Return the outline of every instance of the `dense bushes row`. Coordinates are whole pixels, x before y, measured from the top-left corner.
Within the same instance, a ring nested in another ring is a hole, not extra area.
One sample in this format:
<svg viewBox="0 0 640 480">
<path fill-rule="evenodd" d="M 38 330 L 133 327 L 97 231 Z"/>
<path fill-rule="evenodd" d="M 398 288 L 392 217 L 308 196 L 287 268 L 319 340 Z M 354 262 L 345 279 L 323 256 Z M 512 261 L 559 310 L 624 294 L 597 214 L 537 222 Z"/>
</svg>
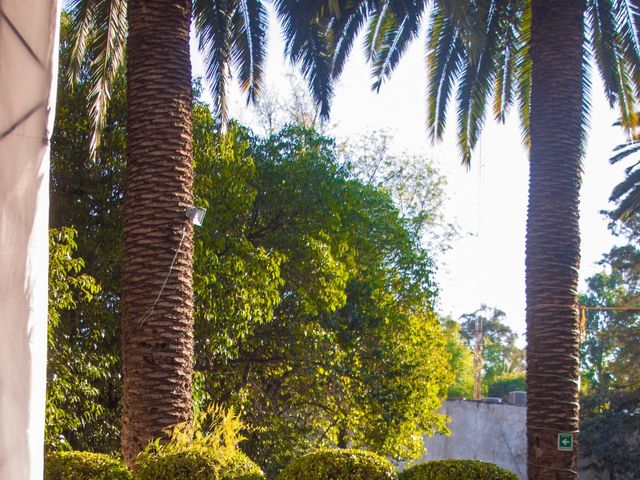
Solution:
<svg viewBox="0 0 640 480">
<path fill-rule="evenodd" d="M 45 480 L 151 480 L 161 479 L 184 480 L 262 480 L 266 477 L 259 467 L 241 452 L 225 459 L 215 458 L 202 449 L 192 448 L 160 453 L 154 455 L 144 454 L 134 475 L 128 471 L 121 460 L 106 455 L 83 452 L 61 452 L 48 455 L 45 460 Z M 381 456 L 365 451 L 345 449 L 341 450 L 322 450 L 308 454 L 295 460 L 279 475 L 278 480 L 518 480 L 516 475 L 493 464 L 472 460 L 444 460 L 418 464 L 407 469 L 398 474 L 393 464 Z"/>
<path fill-rule="evenodd" d="M 48 455 L 45 459 L 44 480 L 157 480 L 161 479 L 182 480 L 264 480 L 265 476 L 261 469 L 240 451 L 232 460 L 215 458 L 200 449 L 193 449 L 163 454 L 152 457 L 143 457 L 133 474 L 126 468 L 122 460 L 107 455 L 85 452 L 59 452 Z"/>
</svg>

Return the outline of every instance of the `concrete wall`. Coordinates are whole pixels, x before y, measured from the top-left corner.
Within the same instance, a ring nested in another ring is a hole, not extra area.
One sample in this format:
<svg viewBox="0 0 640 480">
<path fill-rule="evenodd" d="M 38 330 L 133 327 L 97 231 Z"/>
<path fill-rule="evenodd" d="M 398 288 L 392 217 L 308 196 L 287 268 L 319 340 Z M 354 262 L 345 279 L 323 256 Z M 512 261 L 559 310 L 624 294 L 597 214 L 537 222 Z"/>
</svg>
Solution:
<svg viewBox="0 0 640 480">
<path fill-rule="evenodd" d="M 501 404 L 491 404 L 474 401 L 460 400 L 446 400 L 440 411 L 448 416 L 451 420 L 449 427 L 452 432 L 451 436 L 443 436 L 425 437 L 427 454 L 421 461 L 445 459 L 475 459 L 494 463 L 517 474 L 521 478 L 526 479 L 526 408 Z"/>
<path fill-rule="evenodd" d="M 452 419 L 449 425 L 451 436 L 424 437 L 427 453 L 420 461 L 447 459 L 473 459 L 494 463 L 517 474 L 522 479 L 526 479 L 526 408 L 504 404 L 493 404 L 464 400 L 446 400 L 440 411 Z M 600 474 L 590 471 L 580 471 L 579 476 L 580 480 L 608 480 L 608 473 Z"/>
</svg>

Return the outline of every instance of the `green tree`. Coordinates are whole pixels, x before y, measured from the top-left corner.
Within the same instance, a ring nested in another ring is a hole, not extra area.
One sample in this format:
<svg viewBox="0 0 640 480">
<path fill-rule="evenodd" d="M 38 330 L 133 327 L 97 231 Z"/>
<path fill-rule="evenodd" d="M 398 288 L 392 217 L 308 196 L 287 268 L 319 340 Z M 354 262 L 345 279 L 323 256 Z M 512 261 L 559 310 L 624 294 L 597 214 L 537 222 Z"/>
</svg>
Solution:
<svg viewBox="0 0 640 480">
<path fill-rule="evenodd" d="M 482 333 L 482 369 L 483 393 L 486 394 L 491 384 L 504 375 L 524 373 L 524 351 L 516 345 L 518 335 L 504 322 L 506 316 L 504 312 L 499 309 L 483 305 L 473 313 L 465 314 L 460 317 L 462 321 L 460 329 L 462 339 L 470 349 L 474 349 L 476 340 L 476 322 L 480 322 L 480 326 Z"/>
<path fill-rule="evenodd" d="M 410 226 L 416 233 L 425 248 L 433 255 L 446 251 L 457 232 L 456 226 L 445 216 L 444 203 L 447 197 L 447 187 L 446 178 L 442 175 L 433 159 L 429 159 L 423 154 L 403 152 L 397 154 L 392 152 L 391 145 L 393 138 L 388 131 L 373 131 L 361 137 L 345 141 L 341 148 L 341 158 L 353 176 L 366 183 L 385 190 L 390 194 L 402 217 L 408 220 Z"/>
<path fill-rule="evenodd" d="M 423 449 L 421 434 L 443 429 L 443 419 L 434 413 L 450 379 L 444 337 L 431 305 L 434 293 L 429 257 L 415 242 L 415 236 L 386 193 L 349 177 L 349 172 L 339 165 L 332 142 L 310 131 L 290 127 L 263 140 L 238 131 L 224 138 L 209 157 L 196 154 L 198 169 L 220 172 L 207 184 L 223 194 L 230 217 L 211 220 L 213 226 L 228 222 L 226 240 L 207 243 L 209 259 L 228 253 L 236 242 L 250 242 L 254 251 L 269 254 L 264 280 L 277 290 L 272 300 L 268 290 L 258 291 L 255 301 L 268 306 L 257 310 L 270 316 L 269 321 L 258 321 L 225 344 L 223 353 L 207 347 L 196 349 L 199 390 L 203 404 L 216 397 L 236 405 L 250 424 L 260 427 L 245 444 L 248 453 L 273 475 L 297 453 L 310 447 L 355 444 L 400 458 L 417 458 Z M 203 332 L 210 332 L 218 305 L 206 304 L 197 317 Z M 209 289 L 224 288 L 226 276 L 209 269 Z M 208 137 L 197 135 L 196 152 L 207 151 Z M 253 202 L 248 207 L 238 196 Z"/>
<path fill-rule="evenodd" d="M 110 109 L 103 132 L 102 144 L 93 161 L 78 161 L 88 158 L 91 133 L 91 121 L 86 109 L 90 86 L 85 75 L 72 90 L 65 81 L 58 82 L 56 117 L 51 145 L 50 200 L 50 226 L 57 231 L 65 232 L 70 225 L 76 233 L 72 237 L 77 257 L 84 260 L 83 272 L 95 279 L 101 288 L 92 294 L 92 301 L 76 301 L 74 306 L 59 311 L 60 325 L 49 332 L 54 341 L 50 350 L 49 375 L 57 379 L 49 383 L 47 411 L 56 413 L 47 417 L 47 447 L 51 449 L 70 448 L 108 453 L 114 453 L 118 448 L 120 436 L 119 421 L 122 384 L 118 340 L 119 333 L 118 324 L 120 292 L 120 270 L 122 258 L 122 210 L 124 183 L 125 122 L 126 118 L 125 78 L 121 75 L 113 85 Z M 59 60 L 62 71 L 67 68 L 69 60 L 69 24 L 63 15 Z M 57 384 L 68 387 L 69 391 L 57 389 Z M 53 350 L 60 350 L 65 356 L 58 356 Z M 75 358 L 86 359 L 76 363 Z"/>
<path fill-rule="evenodd" d="M 581 426 L 580 442 L 589 461 L 588 467 L 602 474 L 608 471 L 611 478 L 632 478 L 636 472 L 639 459 L 637 438 L 640 431 L 640 412 L 639 408 L 640 376 L 637 370 L 640 354 L 638 343 L 640 336 L 639 309 L 632 309 L 640 306 L 640 251 L 638 247 L 640 227 L 638 217 L 623 198 L 618 198 L 616 209 L 608 214 L 613 219 L 609 229 L 627 240 L 628 244 L 613 247 L 599 263 L 605 268 L 587 280 L 588 290 L 579 297 L 581 305 L 593 307 L 585 312 L 585 335 L 581 347 L 581 367 L 582 371 Z"/>
<path fill-rule="evenodd" d="M 578 317 L 576 313 L 579 252 L 578 206 L 582 156 L 587 122 L 588 91 L 587 58 L 591 53 L 601 73 L 610 104 L 619 106 L 625 127 L 635 126 L 634 93 L 640 86 L 640 42 L 636 32 L 636 5 L 633 1 L 551 0 L 490 0 L 463 2 L 435 1 L 430 20 L 427 60 L 429 65 L 428 122 L 432 137 L 439 138 L 444 130 L 448 101 L 457 85 L 458 134 L 464 163 L 469 161 L 484 121 L 487 103 L 493 98 L 495 116 L 503 121 L 515 98 L 519 103 L 526 144 L 530 145 L 530 173 L 526 257 L 528 392 L 528 469 L 530 478 L 556 478 L 560 470 L 568 479 L 577 477 L 576 452 L 557 451 L 557 433 L 578 430 Z M 309 28 L 285 29 L 287 50 L 305 61 L 303 69 L 324 115 L 328 115 L 333 81 L 340 74 L 357 34 L 366 26 L 365 45 L 373 70 L 374 88 L 379 88 L 396 66 L 408 43 L 418 35 L 428 2 L 329 2 L 306 10 Z M 305 9 L 299 3 L 282 0 L 276 3 L 280 13 Z"/>
<path fill-rule="evenodd" d="M 587 280 L 588 290 L 580 297 L 581 305 L 596 307 L 586 311 L 585 337 L 581 349 L 581 364 L 586 393 L 596 394 L 611 391 L 634 391 L 640 389 L 640 375 L 635 367 L 640 361 L 640 348 L 637 341 L 640 335 L 640 250 L 638 246 L 638 222 L 628 217 L 622 231 L 629 242 L 625 245 L 613 247 L 603 258 L 600 263 L 605 269 Z M 616 225 L 612 223 L 611 228 L 615 229 Z"/>
<path fill-rule="evenodd" d="M 447 395 L 449 397 L 459 397 L 472 398 L 474 387 L 474 377 L 473 352 L 461 337 L 461 329 L 460 324 L 451 318 L 447 318 L 443 322 L 447 344 L 446 349 L 450 356 L 450 361 L 451 369 L 454 375 L 454 382 L 449 388 Z"/>
<path fill-rule="evenodd" d="M 49 295 L 48 318 L 48 363 L 45 443 L 47 450 L 85 449 L 98 437 L 112 438 L 110 415 L 102 406 L 104 391 L 100 388 L 116 361 L 113 356 L 103 352 L 99 348 L 100 340 L 91 329 L 69 320 L 65 313 L 76 308 L 79 302 L 89 302 L 101 289 L 92 277 L 82 272 L 85 262 L 76 256 L 76 231 L 70 228 L 50 229 L 49 240 Z"/>
</svg>

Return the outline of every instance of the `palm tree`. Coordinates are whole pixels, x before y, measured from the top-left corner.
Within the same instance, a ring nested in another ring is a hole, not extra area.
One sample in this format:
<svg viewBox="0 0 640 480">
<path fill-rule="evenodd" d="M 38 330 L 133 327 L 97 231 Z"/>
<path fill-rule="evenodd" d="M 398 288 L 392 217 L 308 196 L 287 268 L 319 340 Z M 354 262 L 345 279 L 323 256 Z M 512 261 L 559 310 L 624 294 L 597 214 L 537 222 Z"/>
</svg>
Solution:
<svg viewBox="0 0 640 480">
<path fill-rule="evenodd" d="M 192 184 L 191 106 L 192 96 L 189 39 L 191 0 L 133 0 L 128 4 L 127 79 L 127 154 L 125 191 L 122 318 L 120 334 L 124 384 L 121 440 L 123 454 L 127 463 L 132 463 L 151 438 L 161 436 L 164 427 L 191 420 L 191 388 L 193 348 L 192 301 L 192 228 L 184 212 L 193 203 Z"/>
<path fill-rule="evenodd" d="M 458 133 L 463 162 L 467 165 L 483 125 L 487 102 L 492 98 L 496 118 L 503 121 L 512 102 L 519 104 L 525 142 L 530 146 L 530 174 L 526 256 L 527 336 L 527 400 L 528 478 L 543 479 L 577 478 L 576 449 L 561 452 L 558 448 L 559 434 L 578 433 L 578 342 L 577 287 L 580 252 L 578 214 L 581 165 L 588 114 L 588 57 L 592 55 L 601 73 L 610 104 L 619 106 L 625 127 L 635 125 L 634 102 L 640 86 L 640 44 L 636 29 L 637 13 L 636 2 L 624 0 L 488 0 L 459 2 L 434 0 L 428 37 L 429 91 L 427 101 L 430 136 L 440 138 L 444 128 L 448 101 L 457 84 Z M 332 80 L 338 76 L 358 32 L 366 26 L 365 43 L 377 89 L 392 72 L 409 41 L 416 37 L 428 2 L 373 1 L 327 3 L 308 15 L 313 29 L 286 29 L 288 50 L 303 61 L 303 71 L 324 114 L 328 115 Z M 297 2 L 282 0 L 276 2 L 281 17 L 296 9 Z"/>
<path fill-rule="evenodd" d="M 128 82 L 127 143 L 121 342 L 124 383 L 122 423 L 122 451 L 127 463 L 131 463 L 152 438 L 162 436 L 166 428 L 191 419 L 191 391 L 193 352 L 192 226 L 186 217 L 187 208 L 193 203 L 192 182 L 192 143 L 191 120 L 192 93 L 189 33 L 193 14 L 202 49 L 208 62 L 207 73 L 222 118 L 225 112 L 227 83 L 231 65 L 235 66 L 241 83 L 251 101 L 261 86 L 267 12 L 258 0 L 218 1 L 195 0 L 192 13 L 192 0 L 74 0 L 69 6 L 73 21 L 73 63 L 68 76 L 88 75 L 95 84 L 91 100 L 95 131 L 91 147 L 93 151 L 98 147 L 109 96 L 109 88 L 124 62 L 126 53 Z"/>
<path fill-rule="evenodd" d="M 618 152 L 609 159 L 612 164 L 617 163 L 631 157 L 633 158 L 632 162 L 625 170 L 626 178 L 615 187 L 610 197 L 610 201 L 616 202 L 617 206 L 613 211 L 609 212 L 610 217 L 623 223 L 630 222 L 640 211 L 640 163 L 636 152 L 640 151 L 640 135 L 634 134 L 632 138 L 625 143 L 617 146 L 614 151 Z"/>
</svg>

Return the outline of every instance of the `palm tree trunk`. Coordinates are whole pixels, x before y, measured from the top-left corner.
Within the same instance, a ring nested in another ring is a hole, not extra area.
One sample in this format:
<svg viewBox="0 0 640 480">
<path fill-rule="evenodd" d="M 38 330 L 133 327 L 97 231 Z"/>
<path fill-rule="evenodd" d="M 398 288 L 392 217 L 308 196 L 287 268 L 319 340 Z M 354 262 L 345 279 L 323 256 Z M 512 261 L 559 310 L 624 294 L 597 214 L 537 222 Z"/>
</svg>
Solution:
<svg viewBox="0 0 640 480">
<path fill-rule="evenodd" d="M 584 127 L 583 106 L 583 22 L 584 2 L 580 0 L 532 0 L 531 49 L 532 69 L 530 177 L 526 251 L 527 330 L 527 376 L 528 404 L 527 413 L 528 479 L 577 479 L 576 466 L 577 451 L 558 451 L 558 433 L 578 433 L 579 401 L 577 286 L 580 255 L 579 216 L 579 193 L 581 182 L 581 133 Z"/>
<path fill-rule="evenodd" d="M 193 349 L 192 250 L 192 228 L 185 216 L 187 206 L 192 204 L 192 149 L 191 116 L 192 96 L 189 39 L 192 0 L 130 0 L 128 6 L 128 120 L 125 206 L 121 342 L 124 382 L 122 424 L 122 450 L 126 463 L 131 464 L 150 439 L 161 435 L 166 427 L 191 419 L 191 390 Z"/>
</svg>

